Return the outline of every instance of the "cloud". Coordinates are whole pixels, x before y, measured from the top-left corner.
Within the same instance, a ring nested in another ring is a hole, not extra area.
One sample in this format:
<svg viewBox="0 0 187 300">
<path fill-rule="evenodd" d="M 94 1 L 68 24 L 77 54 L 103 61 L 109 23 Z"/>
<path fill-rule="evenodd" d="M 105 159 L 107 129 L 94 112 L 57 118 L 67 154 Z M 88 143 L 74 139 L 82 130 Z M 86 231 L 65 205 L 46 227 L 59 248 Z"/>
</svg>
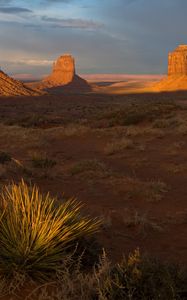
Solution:
<svg viewBox="0 0 187 300">
<path fill-rule="evenodd" d="M 104 24 L 97 22 L 91 21 L 93 20 L 75 19 L 71 18 L 67 19 L 56 18 L 44 16 L 41 17 L 42 21 L 50 23 L 53 27 L 65 28 L 69 28 L 86 29 L 98 29 L 104 27 Z"/>
<path fill-rule="evenodd" d="M 46 5 L 51 5 L 66 4 L 70 4 L 76 1 L 74 0 L 41 0 L 40 4 L 44 5 L 48 4 Z"/>
<path fill-rule="evenodd" d="M 6 5 L 12 2 L 12 0 L 0 0 L 0 5 L 3 6 L 1 5 Z"/>
<path fill-rule="evenodd" d="M 32 10 L 26 8 L 20 7 L 0 7 L 0 13 L 9 14 L 13 14 L 28 13 L 32 13 Z"/>
<path fill-rule="evenodd" d="M 33 60 L 29 59 L 22 59 L 24 60 L 19 60 L 11 61 L 12 64 L 21 65 L 36 66 L 49 66 L 54 62 L 51 60 L 37 60 L 31 59 Z M 10 61 L 9 62 L 10 64 Z"/>
<path fill-rule="evenodd" d="M 56 2 L 63 3 L 69 3 L 75 1 L 73 0 L 44 0 L 45 2 L 58 3 Z"/>
</svg>

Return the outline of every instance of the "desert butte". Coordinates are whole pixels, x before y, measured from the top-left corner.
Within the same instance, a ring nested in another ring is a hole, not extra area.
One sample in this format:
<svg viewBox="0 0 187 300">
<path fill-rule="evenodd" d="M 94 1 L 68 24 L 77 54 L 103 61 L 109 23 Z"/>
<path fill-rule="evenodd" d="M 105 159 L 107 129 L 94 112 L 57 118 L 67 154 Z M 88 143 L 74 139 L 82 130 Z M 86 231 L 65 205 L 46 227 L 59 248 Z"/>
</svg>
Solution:
<svg viewBox="0 0 187 300">
<path fill-rule="evenodd" d="M 47 76 L 39 81 L 22 83 L 11 78 L 2 71 L 0 73 L 0 95 L 6 96 L 36 95 L 43 93 L 57 94 L 64 93 L 88 93 L 113 94 L 163 92 L 168 91 L 178 91 L 187 89 L 187 45 L 179 45 L 175 50 L 168 55 L 168 76 L 160 75 L 140 75 L 118 74 L 84 74 L 81 76 L 76 75 L 75 60 L 70 54 L 61 55 L 54 63 L 51 74 Z"/>
</svg>

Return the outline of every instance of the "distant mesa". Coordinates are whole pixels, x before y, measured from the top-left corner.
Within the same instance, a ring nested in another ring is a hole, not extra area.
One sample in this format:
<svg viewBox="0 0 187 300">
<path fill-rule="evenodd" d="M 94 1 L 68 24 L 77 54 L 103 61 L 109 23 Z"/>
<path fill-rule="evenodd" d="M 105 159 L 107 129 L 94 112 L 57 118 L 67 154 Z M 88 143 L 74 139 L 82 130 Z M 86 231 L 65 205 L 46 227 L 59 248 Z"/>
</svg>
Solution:
<svg viewBox="0 0 187 300">
<path fill-rule="evenodd" d="M 22 83 L 21 82 L 10 77 L 5 73 L 1 70 L 0 71 L 0 96 L 36 96 L 41 94 L 41 92 L 34 90 L 26 86 Z"/>
<path fill-rule="evenodd" d="M 181 76 L 187 76 L 187 45 L 179 45 L 173 52 L 169 53 L 168 58 L 168 76 L 180 77 Z"/>
<path fill-rule="evenodd" d="M 53 69 L 51 74 L 42 81 L 49 84 L 51 84 L 53 86 L 57 86 L 70 84 L 74 80 L 75 74 L 75 61 L 73 57 L 69 54 L 64 54 L 58 58 L 56 62 L 53 63 Z"/>
<path fill-rule="evenodd" d="M 75 65 L 75 61 L 73 57 L 69 54 L 65 54 L 61 56 L 53 63 L 53 66 L 51 74 L 45 78 L 40 82 L 29 84 L 31 86 L 36 87 L 43 90 L 54 93 L 73 92 L 88 92 L 92 89 L 91 88 L 87 81 L 83 79 L 76 74 Z"/>
<path fill-rule="evenodd" d="M 179 45 L 174 51 L 169 53 L 168 58 L 168 76 L 155 85 L 153 88 L 156 91 L 172 91 L 183 90 L 187 90 L 187 45 Z"/>
</svg>

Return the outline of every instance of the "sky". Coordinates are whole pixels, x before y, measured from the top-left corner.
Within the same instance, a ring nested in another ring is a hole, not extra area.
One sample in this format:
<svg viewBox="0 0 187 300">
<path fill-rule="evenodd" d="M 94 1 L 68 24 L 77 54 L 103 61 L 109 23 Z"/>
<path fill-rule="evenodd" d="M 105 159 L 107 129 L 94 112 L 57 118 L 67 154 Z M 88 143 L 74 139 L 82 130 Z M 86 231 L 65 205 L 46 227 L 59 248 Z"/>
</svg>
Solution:
<svg viewBox="0 0 187 300">
<path fill-rule="evenodd" d="M 77 73 L 86 74 L 161 74 L 167 73 L 167 58 L 168 52 L 174 50 L 178 44 L 187 44 L 187 0 L 31 0 L 0 0 L 0 66 L 5 72 L 26 78 L 38 78 L 44 76 L 50 72 L 52 62 L 64 53 L 70 53 L 75 57 Z"/>
</svg>

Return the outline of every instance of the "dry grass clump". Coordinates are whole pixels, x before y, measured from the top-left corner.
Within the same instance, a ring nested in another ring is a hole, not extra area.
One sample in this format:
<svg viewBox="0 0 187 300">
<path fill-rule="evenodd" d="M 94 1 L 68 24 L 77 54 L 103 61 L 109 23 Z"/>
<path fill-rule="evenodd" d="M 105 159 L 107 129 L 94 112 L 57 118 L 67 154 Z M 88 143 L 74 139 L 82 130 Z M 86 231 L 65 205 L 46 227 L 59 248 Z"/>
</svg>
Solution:
<svg viewBox="0 0 187 300">
<path fill-rule="evenodd" d="M 164 194 L 168 192 L 168 187 L 166 183 L 160 180 L 156 180 L 158 181 L 151 181 L 147 183 L 146 182 L 146 187 L 145 192 L 146 200 L 149 202 L 156 202 L 160 201 L 163 197 Z"/>
<path fill-rule="evenodd" d="M 163 231 L 163 222 L 154 218 L 150 216 L 146 213 L 141 213 L 137 211 L 126 208 L 125 209 L 121 209 L 120 211 L 111 210 L 107 215 L 102 215 L 102 227 L 105 229 L 110 230 L 113 224 L 113 220 L 117 218 L 121 221 L 123 225 L 128 228 L 132 228 L 136 229 L 138 233 L 145 235 L 150 232 L 154 231 L 159 232 Z"/>
<path fill-rule="evenodd" d="M 13 118 L 9 119 L 6 120 L 5 124 L 11 126 L 17 126 L 25 128 L 44 128 L 52 126 L 56 126 L 64 122 L 64 120 L 61 116 L 61 119 L 60 117 L 47 114 L 40 113 L 36 112 L 38 113 L 31 113 L 27 114 L 27 113 L 23 115 L 23 114 L 17 116 Z"/>
<path fill-rule="evenodd" d="M 96 220 L 85 217 L 81 215 L 81 204 L 75 200 L 71 199 L 64 201 L 60 204 L 53 198 L 49 194 L 45 195 L 41 194 L 36 186 L 29 186 L 23 181 L 18 184 L 14 184 L 5 187 L 0 196 L 0 210 L 1 214 L 0 225 L 0 274 L 8 277 L 13 276 L 15 272 L 29 276 L 39 280 L 48 278 L 57 272 L 57 270 L 62 268 L 64 256 L 69 247 L 76 244 L 81 238 L 91 235 L 98 230 L 100 222 Z"/>
<path fill-rule="evenodd" d="M 176 211 L 175 214 L 171 214 L 169 213 L 166 215 L 165 222 L 166 225 L 171 224 L 179 225 L 183 224 L 181 225 L 186 225 L 187 223 L 187 210 L 183 210 L 181 211 Z"/>
<path fill-rule="evenodd" d="M 133 149 L 135 147 L 134 143 L 131 139 L 125 138 L 121 138 L 123 139 L 119 139 L 114 141 L 107 144 L 104 150 L 105 154 L 109 155 L 113 155 L 119 153 L 120 153 L 127 149 Z"/>
<path fill-rule="evenodd" d="M 115 185 L 120 187 L 121 186 L 125 188 L 123 189 L 126 194 L 127 199 L 139 199 L 149 202 L 158 202 L 162 200 L 166 192 L 167 193 L 169 189 L 169 188 L 166 183 L 160 180 L 158 180 L 142 181 L 135 177 L 128 177 L 130 178 L 125 178 L 119 182 L 115 181 Z"/>
<path fill-rule="evenodd" d="M 153 127 L 156 128 L 165 128 L 172 129 L 176 128 L 180 125 L 180 121 L 176 118 L 170 118 L 166 119 L 162 118 L 164 119 L 159 119 L 154 121 L 153 123 Z"/>
<path fill-rule="evenodd" d="M 171 102 L 167 102 L 149 101 L 150 102 L 139 103 L 137 102 L 127 106 L 123 108 L 122 106 L 119 110 L 118 110 L 107 113 L 101 117 L 103 118 L 101 119 L 106 119 L 108 122 L 108 126 L 119 126 L 117 125 L 126 126 L 139 124 L 146 121 L 151 122 L 152 122 L 160 118 L 161 116 L 166 117 L 171 117 L 173 112 L 177 109 L 177 105 Z"/>
<path fill-rule="evenodd" d="M 69 124 L 69 125 L 63 128 L 63 135 L 68 137 L 75 136 L 80 136 L 86 134 L 89 130 L 90 129 L 86 126 L 77 124 Z"/>
<path fill-rule="evenodd" d="M 0 164 L 4 165 L 5 164 L 11 162 L 12 158 L 10 154 L 6 152 L 2 151 L 0 151 Z"/>
<path fill-rule="evenodd" d="M 185 141 L 181 140 L 182 141 L 177 141 L 173 143 L 170 144 L 165 150 L 167 153 L 168 154 L 173 156 L 181 154 L 179 153 L 183 151 L 184 151 Z"/>
<path fill-rule="evenodd" d="M 3 142 L 3 147 L 4 149 L 8 149 L 8 151 L 15 151 L 15 146 L 16 144 L 16 149 L 21 149 L 23 152 L 23 149 L 27 149 L 31 147 L 37 147 L 41 145 L 41 133 L 40 129 L 30 129 L 24 128 L 17 126 L 8 126 L 1 124 L 0 125 L 0 141 Z"/>
<path fill-rule="evenodd" d="M 161 232 L 163 229 L 162 225 L 158 222 L 149 216 L 145 213 L 144 214 L 140 213 L 137 211 L 129 212 L 128 215 L 124 216 L 123 215 L 123 220 L 124 224 L 128 227 L 137 227 L 141 233 L 145 235 L 150 231 L 156 231 Z"/>
<path fill-rule="evenodd" d="M 128 137 L 145 136 L 145 135 L 158 136 L 162 134 L 164 134 L 162 130 L 155 128 L 153 128 L 153 127 L 149 125 L 145 126 L 139 126 L 131 125 L 132 126 L 128 126 L 126 129 L 125 135 Z"/>
<path fill-rule="evenodd" d="M 186 122 L 185 124 L 181 124 L 177 129 L 177 131 L 178 133 L 183 135 L 187 135 L 187 127 Z"/>
<path fill-rule="evenodd" d="M 50 169 L 56 165 L 56 161 L 55 160 L 48 157 L 47 156 L 44 152 L 44 154 L 39 154 L 41 153 L 34 152 L 31 159 L 32 167 L 34 168 L 43 169 L 47 170 Z"/>
<path fill-rule="evenodd" d="M 109 171 L 104 163 L 96 159 L 86 159 L 75 163 L 70 169 L 70 171 L 69 171 L 71 175 L 79 175 L 84 173 L 88 174 L 89 173 L 92 175 L 96 175 L 100 177 L 101 177 L 105 176 L 109 174 Z"/>
<path fill-rule="evenodd" d="M 89 132 L 90 128 L 84 125 L 78 124 L 67 124 L 66 126 L 52 127 L 54 128 L 45 129 L 43 132 L 43 137 L 50 140 L 51 139 L 59 139 L 65 137 L 81 136 Z"/>
<path fill-rule="evenodd" d="M 167 164 L 165 167 L 166 170 L 174 174 L 177 174 L 182 173 L 187 171 L 187 164 L 185 163 L 181 164 L 183 163 L 176 164 L 178 163 L 169 163 L 171 164 Z"/>
<path fill-rule="evenodd" d="M 128 193 L 128 195 L 132 198 L 138 198 L 139 196 L 143 199 L 148 202 L 158 202 L 162 200 L 164 196 L 164 194 L 168 192 L 168 187 L 166 183 L 160 180 L 153 180 L 149 181 L 140 181 L 135 184 L 133 189 L 133 186 L 131 186 L 131 190 Z"/>
<path fill-rule="evenodd" d="M 87 300 L 145 300 L 149 299 L 154 300 L 168 300 L 185 299 L 185 287 L 187 276 L 186 272 L 177 266 L 162 263 L 145 257 L 142 258 L 138 249 L 131 254 L 126 259 L 125 256 L 119 264 L 112 265 L 106 256 L 105 251 L 103 254 L 98 265 L 96 265 L 91 273 L 84 273 L 79 270 L 79 267 L 71 272 L 69 268 L 65 268 L 59 275 L 59 280 L 50 284 L 36 288 L 25 300 L 33 300 L 38 299 L 42 300 L 46 299 L 51 300 L 78 300 L 82 299 Z"/>
</svg>

